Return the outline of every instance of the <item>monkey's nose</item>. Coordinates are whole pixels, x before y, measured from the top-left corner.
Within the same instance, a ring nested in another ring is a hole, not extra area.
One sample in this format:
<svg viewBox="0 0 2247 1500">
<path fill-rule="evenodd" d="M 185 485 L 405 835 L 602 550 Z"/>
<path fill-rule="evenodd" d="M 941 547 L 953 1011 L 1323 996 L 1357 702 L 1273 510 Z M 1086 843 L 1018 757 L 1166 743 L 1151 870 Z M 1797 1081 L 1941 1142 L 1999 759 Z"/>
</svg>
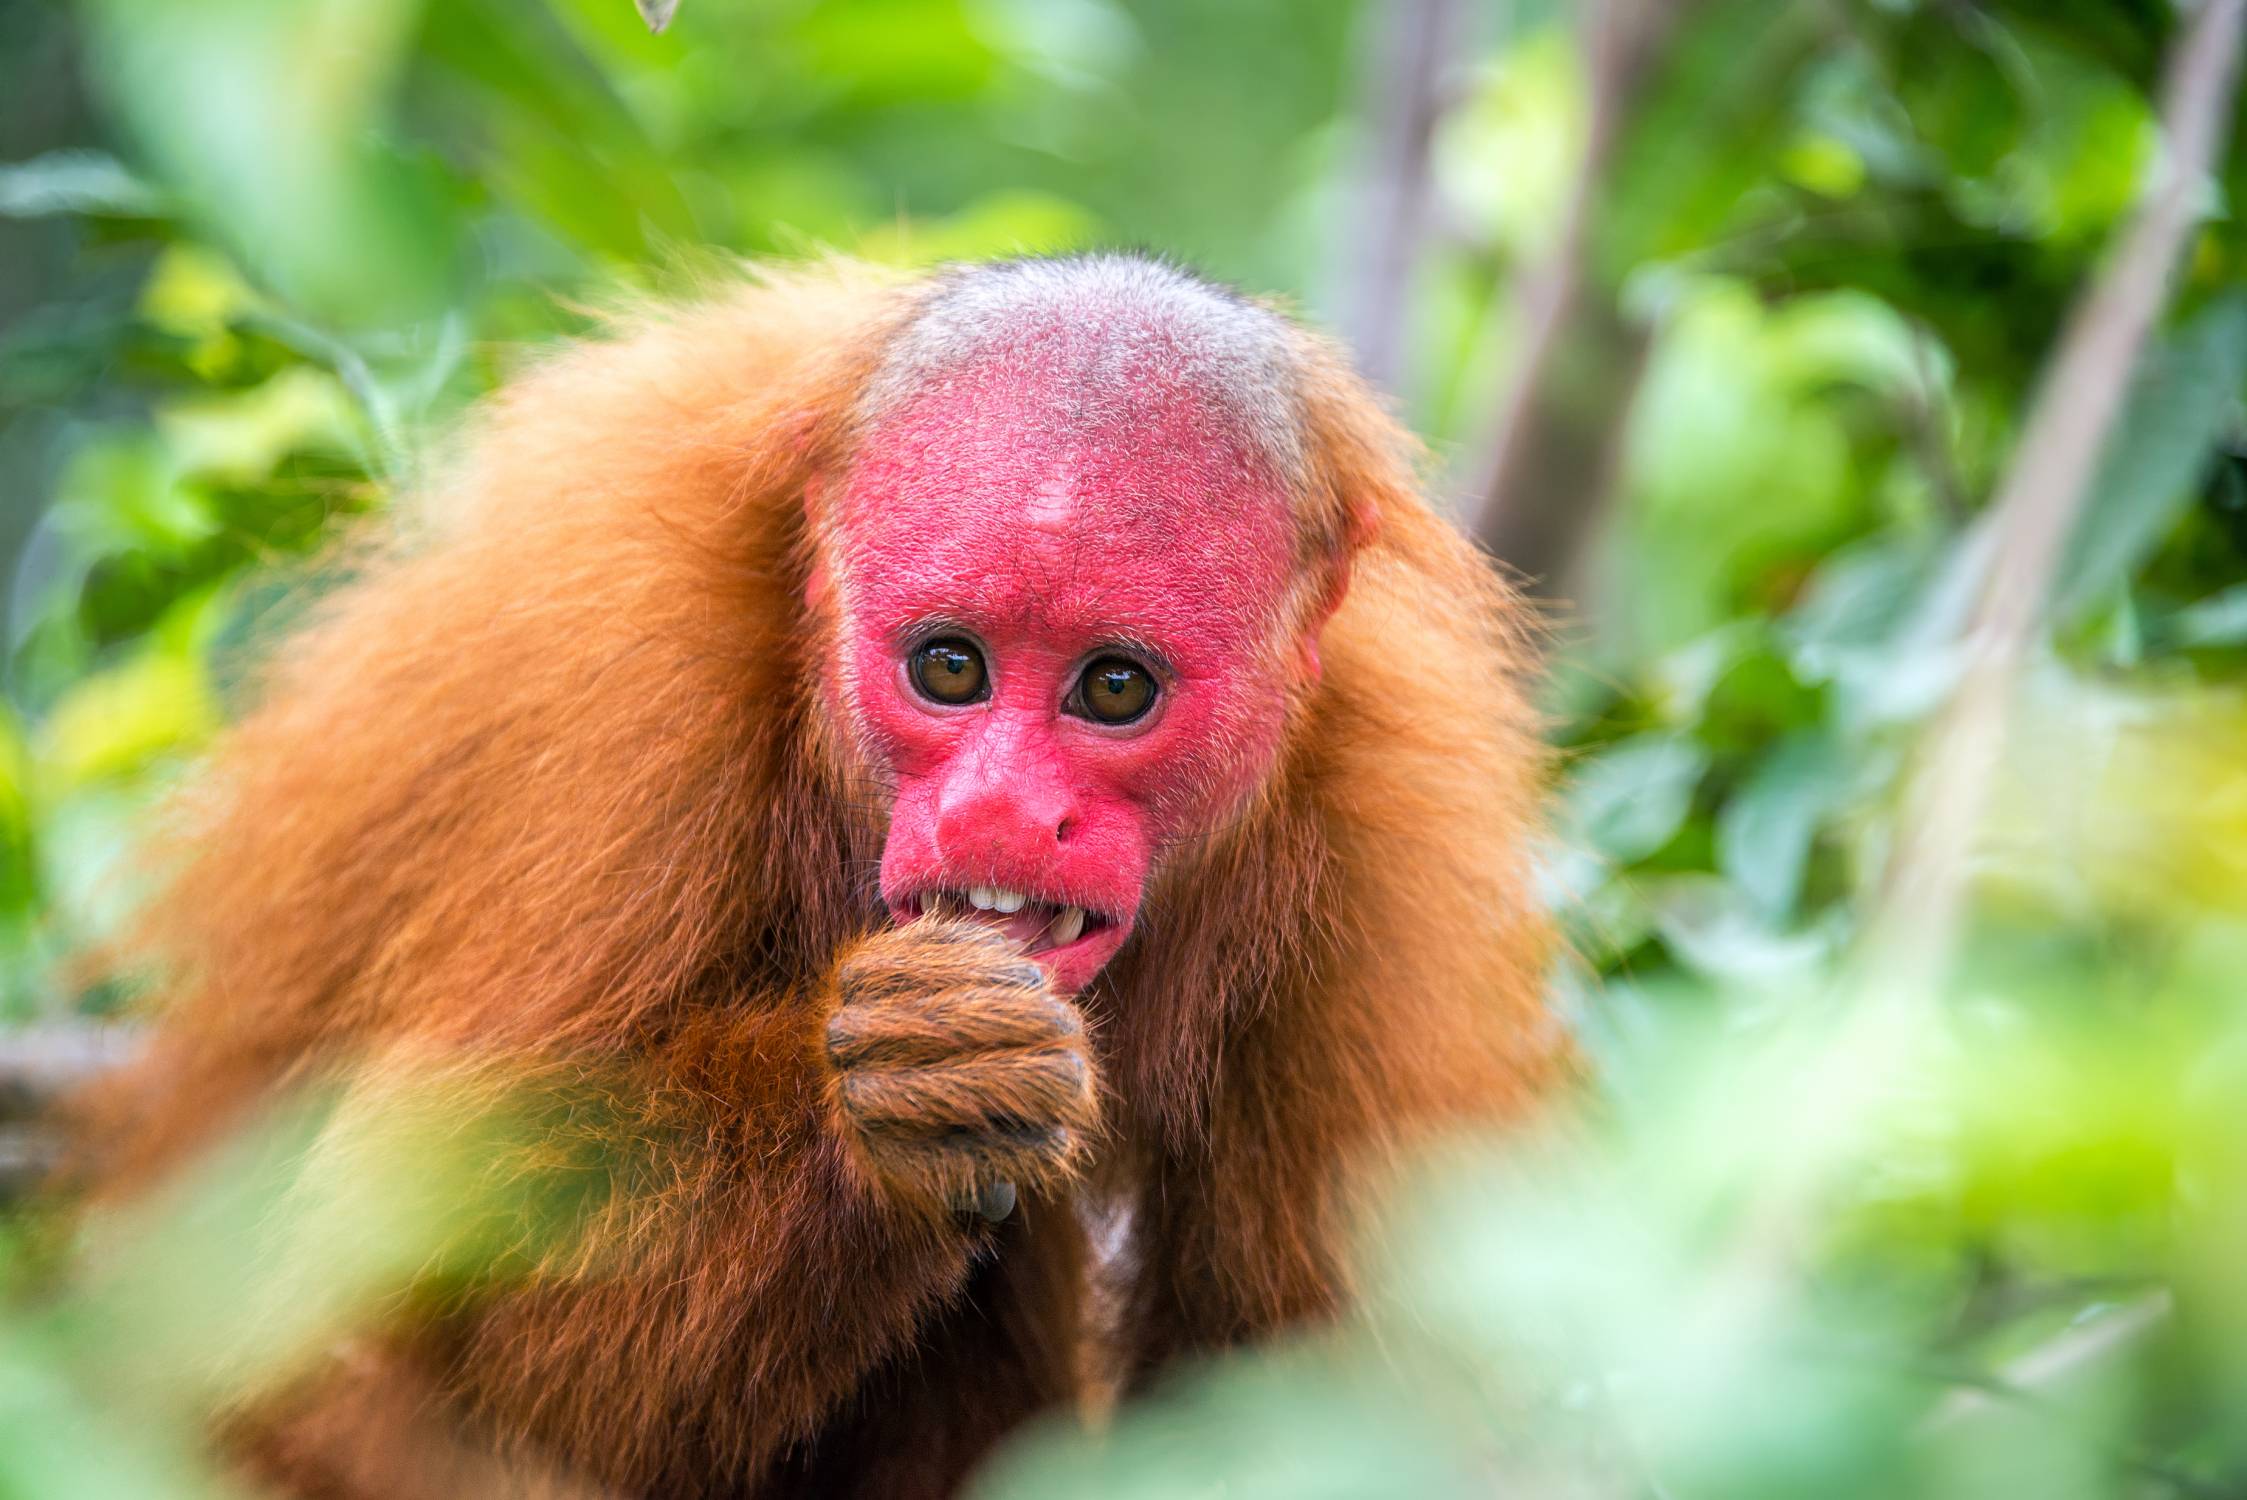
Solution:
<svg viewBox="0 0 2247 1500">
<path fill-rule="evenodd" d="M 1081 818 L 1074 799 L 1061 787 L 1018 778 L 1011 785 L 1004 778 L 948 787 L 938 803 L 936 831 L 939 845 L 948 859 L 973 860 L 986 856 L 1024 853 L 1062 845 L 1080 830 Z"/>
</svg>

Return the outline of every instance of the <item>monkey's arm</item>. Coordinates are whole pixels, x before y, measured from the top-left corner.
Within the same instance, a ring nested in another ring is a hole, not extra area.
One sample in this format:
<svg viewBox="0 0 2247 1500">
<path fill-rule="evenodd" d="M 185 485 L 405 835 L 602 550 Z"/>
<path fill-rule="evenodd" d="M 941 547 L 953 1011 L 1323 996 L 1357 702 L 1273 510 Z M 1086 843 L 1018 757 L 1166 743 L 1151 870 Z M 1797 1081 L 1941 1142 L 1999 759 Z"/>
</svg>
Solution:
<svg viewBox="0 0 2247 1500">
<path fill-rule="evenodd" d="M 441 1371 L 452 1425 L 484 1433 L 500 1459 L 622 1489 L 663 1491 L 715 1473 L 749 1486 L 779 1451 L 812 1437 L 877 1362 L 902 1352 L 961 1287 L 992 1233 L 970 1207 L 1000 1181 L 1035 1192 L 1065 1179 L 1092 1118 L 1092 1078 L 1080 1020 L 1016 952 L 983 929 L 923 926 L 864 939 L 810 993 L 753 999 L 695 1014 L 621 1065 L 525 1065 L 498 1085 L 525 1095 L 539 1127 L 526 1145 L 533 1163 L 601 1161 L 615 1187 L 580 1232 L 545 1250 L 532 1277 L 490 1291 L 427 1338 L 393 1348 L 397 1367 Z M 310 1494 L 337 1463 L 362 1469 L 379 1450 L 349 1411 L 316 1397 L 276 1417 L 250 1451 L 284 1456 L 283 1487 Z"/>
</svg>

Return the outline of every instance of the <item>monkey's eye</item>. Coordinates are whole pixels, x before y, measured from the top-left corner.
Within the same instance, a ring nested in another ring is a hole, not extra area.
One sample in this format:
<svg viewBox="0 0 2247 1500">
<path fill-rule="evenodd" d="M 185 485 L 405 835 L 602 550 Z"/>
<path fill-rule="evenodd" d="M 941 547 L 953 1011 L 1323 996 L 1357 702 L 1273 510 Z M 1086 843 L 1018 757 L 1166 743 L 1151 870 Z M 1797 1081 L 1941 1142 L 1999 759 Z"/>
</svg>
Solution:
<svg viewBox="0 0 2247 1500">
<path fill-rule="evenodd" d="M 917 689 L 930 700 L 949 705 L 970 703 L 987 696 L 987 672 L 982 654 L 972 643 L 956 638 L 944 638 L 927 643 L 916 650 L 910 664 L 910 675 Z"/>
<path fill-rule="evenodd" d="M 1112 656 L 1095 660 L 1086 667 L 1080 681 L 1078 694 L 1084 716 L 1098 723 L 1114 725 L 1128 724 L 1142 717 L 1155 701 L 1157 690 L 1155 679 L 1147 669 L 1127 658 Z"/>
</svg>

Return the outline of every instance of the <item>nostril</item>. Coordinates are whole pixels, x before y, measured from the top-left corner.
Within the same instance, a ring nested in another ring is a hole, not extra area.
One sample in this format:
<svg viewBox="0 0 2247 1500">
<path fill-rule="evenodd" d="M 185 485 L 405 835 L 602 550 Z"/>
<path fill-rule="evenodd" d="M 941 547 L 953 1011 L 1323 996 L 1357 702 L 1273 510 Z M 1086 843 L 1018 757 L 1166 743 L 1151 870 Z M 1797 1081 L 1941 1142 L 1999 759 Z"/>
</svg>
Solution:
<svg viewBox="0 0 2247 1500">
<path fill-rule="evenodd" d="M 1057 843 L 1062 843 L 1067 841 L 1076 829 L 1076 819 L 1072 816 L 1064 816 L 1058 822 L 1055 829 L 1055 839 Z"/>
</svg>

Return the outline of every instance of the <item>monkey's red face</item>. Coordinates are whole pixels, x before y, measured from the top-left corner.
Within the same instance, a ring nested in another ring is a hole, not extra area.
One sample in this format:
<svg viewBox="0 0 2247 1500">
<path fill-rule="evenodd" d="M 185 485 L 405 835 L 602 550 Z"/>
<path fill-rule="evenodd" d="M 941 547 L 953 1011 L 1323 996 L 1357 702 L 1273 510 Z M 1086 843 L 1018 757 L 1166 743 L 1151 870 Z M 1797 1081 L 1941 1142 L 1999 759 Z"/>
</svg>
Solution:
<svg viewBox="0 0 2247 1500">
<path fill-rule="evenodd" d="M 880 875 L 882 896 L 899 921 L 938 911 L 993 922 L 1024 943 L 1067 992 L 1083 988 L 1130 936 L 1149 877 L 1166 850 L 1210 831 L 1267 773 L 1279 743 L 1292 674 L 1304 658 L 1283 632 L 1295 562 L 1295 527 L 1277 480 L 1233 443 L 1204 403 L 1158 389 L 1137 391 L 1124 410 L 1091 420 L 1032 378 L 961 381 L 905 406 L 869 437 L 838 501 L 827 573 L 842 628 L 842 670 L 832 685 L 869 758 L 895 789 Z"/>
</svg>

